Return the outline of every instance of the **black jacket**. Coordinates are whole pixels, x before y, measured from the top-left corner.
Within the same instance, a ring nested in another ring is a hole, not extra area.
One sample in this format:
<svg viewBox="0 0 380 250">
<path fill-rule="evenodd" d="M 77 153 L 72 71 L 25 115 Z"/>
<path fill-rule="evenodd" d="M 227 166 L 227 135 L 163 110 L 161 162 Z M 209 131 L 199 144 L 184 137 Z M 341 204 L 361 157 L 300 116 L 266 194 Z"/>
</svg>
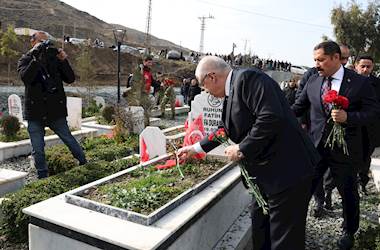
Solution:
<svg viewBox="0 0 380 250">
<path fill-rule="evenodd" d="M 248 163 L 247 170 L 251 176 L 256 177 L 257 182 L 266 194 L 274 194 L 279 193 L 300 182 L 307 177 L 311 177 L 314 173 L 314 167 L 319 160 L 319 155 L 309 138 L 299 125 L 277 82 L 259 70 L 253 69 L 233 70 L 231 81 L 232 85 L 230 95 L 223 111 L 222 120 L 226 131 L 230 139 L 238 144 Z M 207 152 L 219 144 L 209 141 L 207 137 L 201 141 L 202 149 Z"/>
<path fill-rule="evenodd" d="M 52 121 L 67 116 L 66 97 L 64 90 L 62 81 L 69 83 L 74 82 L 75 76 L 73 71 L 67 60 L 61 61 L 54 57 L 48 59 L 48 63 L 43 66 L 41 62 L 34 60 L 32 56 L 28 53 L 19 59 L 17 69 L 20 76 L 25 86 L 25 100 L 24 107 L 26 120 L 31 120 Z M 55 89 L 51 89 L 53 85 Z M 51 77 L 47 77 L 48 74 Z M 51 80 L 46 80 L 47 78 Z"/>
<path fill-rule="evenodd" d="M 192 100 L 194 100 L 195 96 L 201 93 L 201 88 L 197 85 L 192 85 L 189 87 L 188 98 L 188 105 L 190 106 Z"/>
</svg>

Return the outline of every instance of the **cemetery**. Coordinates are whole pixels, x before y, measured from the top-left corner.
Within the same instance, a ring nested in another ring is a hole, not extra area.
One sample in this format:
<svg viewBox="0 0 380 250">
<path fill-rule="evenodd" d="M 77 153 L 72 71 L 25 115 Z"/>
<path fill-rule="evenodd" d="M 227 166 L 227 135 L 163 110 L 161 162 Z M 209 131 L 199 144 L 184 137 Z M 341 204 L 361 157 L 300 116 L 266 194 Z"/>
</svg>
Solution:
<svg viewBox="0 0 380 250">
<path fill-rule="evenodd" d="M 223 101 L 203 92 L 194 99 L 186 124 L 160 129 L 161 120 L 152 118 L 150 126 L 144 128 L 144 116 L 139 108 L 128 107 L 125 112 L 133 115 L 130 132 L 119 128 L 116 120 L 112 120 L 106 125 L 100 124 L 99 119 L 107 119 L 96 111 L 93 116 L 82 119 L 82 114 L 69 116 L 73 122 L 80 120 L 80 130 L 71 132 L 90 131 L 79 139 L 89 162 L 80 167 L 65 146 L 49 144 L 48 138 L 55 135 L 46 136 L 46 159 L 49 166 L 49 178 L 35 181 L 26 184 L 24 178 L 26 173 L 7 171 L 0 171 L 0 193 L 5 196 L 1 202 L 0 208 L 2 212 L 2 234 L 11 242 L 29 242 L 28 248 L 32 250 L 101 249 L 243 249 L 250 244 L 250 226 L 249 205 L 251 198 L 241 181 L 239 165 L 235 163 L 228 163 L 224 154 L 225 144 L 208 153 L 206 159 L 180 163 L 175 156 L 175 151 L 185 143 L 193 143 L 201 139 L 219 126 Z M 373 169 L 375 184 L 379 188 L 378 163 L 375 159 Z M 108 106 L 98 97 L 97 101 L 104 110 Z M 376 232 L 371 229 L 373 224 L 369 224 L 364 233 Z M 30 153 L 30 143 L 25 140 L 29 147 L 21 155 Z M 82 106 L 77 99 L 73 105 Z"/>
</svg>

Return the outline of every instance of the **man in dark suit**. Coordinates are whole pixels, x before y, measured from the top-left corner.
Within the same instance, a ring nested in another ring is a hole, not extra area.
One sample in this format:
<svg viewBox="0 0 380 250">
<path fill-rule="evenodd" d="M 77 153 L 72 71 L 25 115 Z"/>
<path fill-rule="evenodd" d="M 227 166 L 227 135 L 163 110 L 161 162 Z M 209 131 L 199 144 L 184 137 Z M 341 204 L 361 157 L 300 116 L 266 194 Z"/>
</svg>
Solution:
<svg viewBox="0 0 380 250">
<path fill-rule="evenodd" d="M 315 200 L 315 205 L 314 209 L 313 214 L 316 218 L 322 217 L 324 213 L 324 207 L 328 210 L 332 210 L 332 191 L 336 186 L 332 177 L 329 168 L 325 174 L 321 182 L 316 189 L 313 195 Z M 316 67 L 312 67 L 303 75 L 296 93 L 296 99 L 300 97 L 302 91 L 310 77 L 315 74 L 318 74 L 318 70 Z M 351 55 L 350 50 L 348 46 L 344 44 L 339 45 L 341 52 L 340 62 L 344 68 L 347 64 Z M 310 112 L 308 111 L 299 119 L 302 127 L 308 130 L 310 129 Z"/>
<path fill-rule="evenodd" d="M 367 194 L 366 187 L 369 180 L 368 174 L 371 162 L 371 156 L 375 148 L 380 146 L 380 118 L 375 121 L 367 126 L 362 127 L 363 139 L 363 153 L 364 158 L 359 170 L 359 182 L 362 188 L 363 193 Z M 372 75 L 372 73 L 374 66 L 374 62 L 372 57 L 363 55 L 358 58 L 355 64 L 355 71 L 359 74 L 364 76 L 368 78 L 371 84 L 375 91 L 378 100 L 380 103 L 380 79 Z"/>
<path fill-rule="evenodd" d="M 322 158 L 316 169 L 316 175 L 313 181 L 313 191 L 329 167 L 338 190 L 342 198 L 344 223 L 342 236 L 338 242 L 339 249 L 349 249 L 353 246 L 354 240 L 354 234 L 357 230 L 359 225 L 359 199 L 357 187 L 357 167 L 362 158 L 362 138 L 361 127 L 373 121 L 379 113 L 379 105 L 377 101 L 372 87 L 367 79 L 350 70 L 344 68 L 341 64 L 341 52 L 338 44 L 331 41 L 319 43 L 314 49 L 314 59 L 319 74 L 311 76 L 305 86 L 300 96 L 292 107 L 297 116 L 301 116 L 309 109 L 311 124 L 310 133 L 312 141 L 317 148 Z M 325 146 L 327 138 L 333 126 L 333 122 L 339 123 L 344 127 L 345 133 L 345 140 L 347 144 L 349 155 L 344 154 L 343 150 L 339 147 L 335 145 L 334 149 Z M 341 95 L 347 97 L 350 102 L 347 110 L 338 110 L 322 104 L 322 99 L 325 93 L 330 89 L 335 90 Z"/>
<path fill-rule="evenodd" d="M 310 199 L 311 178 L 314 173 L 313 169 L 319 160 L 319 156 L 312 143 L 298 123 L 277 82 L 272 79 L 258 69 L 246 69 L 232 70 L 228 64 L 220 58 L 212 56 L 203 58 L 198 64 L 195 75 L 208 92 L 217 97 L 226 97 L 222 115 L 222 122 L 228 136 L 235 144 L 226 148 L 225 153 L 230 160 L 238 161 L 243 158 L 247 162 L 246 168 L 250 176 L 256 177 L 257 183 L 269 207 L 269 215 L 264 215 L 254 198 L 252 206 L 252 232 L 254 249 L 304 249 L 305 226 L 308 203 Z M 180 149 L 179 154 L 184 157 L 203 151 L 208 152 L 220 144 L 210 140 L 206 137 L 200 143 Z"/>
</svg>

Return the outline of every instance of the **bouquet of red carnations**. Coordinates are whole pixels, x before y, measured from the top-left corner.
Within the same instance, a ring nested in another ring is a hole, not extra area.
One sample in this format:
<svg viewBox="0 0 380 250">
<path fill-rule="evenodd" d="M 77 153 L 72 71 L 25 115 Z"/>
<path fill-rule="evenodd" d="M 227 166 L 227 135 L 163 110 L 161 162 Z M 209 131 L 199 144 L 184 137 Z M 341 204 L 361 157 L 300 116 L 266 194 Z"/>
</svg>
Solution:
<svg viewBox="0 0 380 250">
<path fill-rule="evenodd" d="M 246 169 L 246 165 L 243 160 L 240 160 L 240 164 L 239 164 L 241 171 L 241 173 L 244 179 L 248 186 L 248 190 L 251 195 L 253 195 L 256 200 L 258 204 L 262 209 L 263 210 L 263 214 L 268 214 L 268 205 L 266 201 L 264 199 L 256 182 L 255 183 L 256 178 L 249 176 L 249 175 Z M 219 128 L 216 132 L 209 135 L 208 138 L 209 141 L 214 141 L 218 142 L 222 144 L 224 143 L 228 145 L 232 145 L 228 142 L 228 139 L 225 131 L 224 128 Z"/>
<path fill-rule="evenodd" d="M 338 147 L 342 148 L 344 154 L 349 155 L 347 144 L 344 138 L 345 134 L 345 131 L 343 127 L 340 123 L 336 122 L 334 122 L 334 124 L 325 144 L 325 147 L 329 147 L 333 150 L 335 143 Z M 346 97 L 339 95 L 338 95 L 337 91 L 333 90 L 330 90 L 323 98 L 323 103 L 332 105 L 332 109 L 347 109 L 349 105 L 349 101 Z M 331 118 L 327 121 L 329 122 L 332 120 Z"/>
</svg>

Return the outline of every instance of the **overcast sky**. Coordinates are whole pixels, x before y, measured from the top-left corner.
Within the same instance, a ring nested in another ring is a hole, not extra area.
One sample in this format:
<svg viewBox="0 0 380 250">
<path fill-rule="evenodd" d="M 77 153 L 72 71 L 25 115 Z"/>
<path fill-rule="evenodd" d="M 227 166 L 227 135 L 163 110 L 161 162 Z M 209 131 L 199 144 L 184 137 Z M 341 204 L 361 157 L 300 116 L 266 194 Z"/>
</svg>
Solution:
<svg viewBox="0 0 380 250">
<path fill-rule="evenodd" d="M 340 4 L 346 6 L 350 0 L 258 0 L 152 0 L 152 19 L 151 32 L 154 36 L 171 41 L 193 50 L 199 50 L 200 40 L 200 29 L 201 23 L 198 17 L 211 15 L 216 18 L 206 20 L 206 28 L 204 40 L 204 52 L 227 54 L 231 52 L 233 42 L 237 45 L 235 52 L 251 52 L 263 58 L 268 58 L 291 61 L 293 64 L 313 66 L 312 48 L 321 41 L 322 34 L 334 39 L 332 26 L 330 20 L 331 10 Z M 66 3 L 110 23 L 116 23 L 145 32 L 148 0 L 62 0 Z M 363 0 L 357 0 L 364 8 L 367 1 Z"/>
</svg>

